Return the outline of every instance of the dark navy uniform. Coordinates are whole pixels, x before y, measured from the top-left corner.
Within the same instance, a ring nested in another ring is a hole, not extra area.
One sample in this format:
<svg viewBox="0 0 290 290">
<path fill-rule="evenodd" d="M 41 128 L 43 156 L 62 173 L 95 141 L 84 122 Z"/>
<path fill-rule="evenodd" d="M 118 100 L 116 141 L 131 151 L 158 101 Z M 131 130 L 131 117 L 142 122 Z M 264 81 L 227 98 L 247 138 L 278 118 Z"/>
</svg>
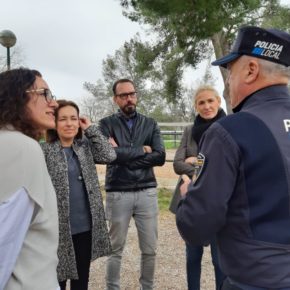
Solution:
<svg viewBox="0 0 290 290">
<path fill-rule="evenodd" d="M 203 245 L 217 233 L 221 267 L 223 271 L 230 279 L 245 284 L 269 289 L 290 288 L 290 195 L 290 97 L 287 86 L 281 85 L 276 85 L 259 90 L 248 97 L 236 108 L 235 113 L 214 123 L 206 132 L 202 140 L 200 152 L 204 156 L 203 165 L 196 181 L 189 188 L 186 198 L 181 202 L 176 215 L 178 229 L 186 242 L 196 245 Z"/>
</svg>

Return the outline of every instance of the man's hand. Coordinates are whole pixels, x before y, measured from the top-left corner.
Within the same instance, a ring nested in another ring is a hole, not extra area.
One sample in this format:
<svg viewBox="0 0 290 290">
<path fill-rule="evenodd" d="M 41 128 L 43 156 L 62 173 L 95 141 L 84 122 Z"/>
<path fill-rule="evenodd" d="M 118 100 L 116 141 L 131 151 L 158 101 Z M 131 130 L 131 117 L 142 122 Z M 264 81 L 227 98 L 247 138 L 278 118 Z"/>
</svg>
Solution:
<svg viewBox="0 0 290 290">
<path fill-rule="evenodd" d="M 152 153 L 152 148 L 150 146 L 146 145 L 144 145 L 143 148 L 144 153 Z"/>
<path fill-rule="evenodd" d="M 112 147 L 118 147 L 118 145 L 114 139 L 113 137 L 109 137 L 108 141 L 109 139 L 109 143 L 111 143 Z"/>
<path fill-rule="evenodd" d="M 191 180 L 187 175 L 183 174 L 181 177 L 183 181 L 183 183 L 180 187 L 180 193 L 182 197 L 185 197 L 187 193 L 188 189 L 188 185 L 190 184 Z"/>
</svg>

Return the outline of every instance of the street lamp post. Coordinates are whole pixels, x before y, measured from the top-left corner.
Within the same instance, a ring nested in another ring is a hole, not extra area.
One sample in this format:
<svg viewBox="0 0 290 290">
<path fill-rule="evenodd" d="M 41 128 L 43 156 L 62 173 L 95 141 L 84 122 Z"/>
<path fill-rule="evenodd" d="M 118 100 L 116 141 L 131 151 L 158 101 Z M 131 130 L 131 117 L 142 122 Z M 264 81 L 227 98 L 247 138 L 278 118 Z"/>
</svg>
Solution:
<svg viewBox="0 0 290 290">
<path fill-rule="evenodd" d="M 16 42 L 16 37 L 14 33 L 12 31 L 8 30 L 4 30 L 0 32 L 0 42 L 3 46 L 7 48 L 7 70 L 10 70 L 10 47 L 14 46 Z"/>
</svg>

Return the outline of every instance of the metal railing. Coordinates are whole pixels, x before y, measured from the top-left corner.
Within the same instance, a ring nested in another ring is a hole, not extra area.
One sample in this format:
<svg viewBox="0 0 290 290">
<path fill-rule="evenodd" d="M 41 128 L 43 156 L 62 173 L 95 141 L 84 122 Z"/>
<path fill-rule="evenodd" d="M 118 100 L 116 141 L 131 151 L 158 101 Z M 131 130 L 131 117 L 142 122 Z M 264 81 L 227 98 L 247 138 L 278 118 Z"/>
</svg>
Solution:
<svg viewBox="0 0 290 290">
<path fill-rule="evenodd" d="M 179 130 L 162 130 L 161 133 L 163 140 L 165 144 L 169 143 L 172 144 L 173 148 L 177 148 L 179 145 L 183 131 Z M 169 136 L 173 138 L 168 139 L 164 137 L 166 136 Z"/>
<path fill-rule="evenodd" d="M 185 122 L 158 122 L 158 124 L 161 130 L 161 134 L 163 138 L 165 145 L 169 144 L 171 144 L 166 147 L 169 148 L 176 148 L 179 146 L 182 134 L 183 134 L 184 127 L 190 124 L 191 123 Z"/>
</svg>

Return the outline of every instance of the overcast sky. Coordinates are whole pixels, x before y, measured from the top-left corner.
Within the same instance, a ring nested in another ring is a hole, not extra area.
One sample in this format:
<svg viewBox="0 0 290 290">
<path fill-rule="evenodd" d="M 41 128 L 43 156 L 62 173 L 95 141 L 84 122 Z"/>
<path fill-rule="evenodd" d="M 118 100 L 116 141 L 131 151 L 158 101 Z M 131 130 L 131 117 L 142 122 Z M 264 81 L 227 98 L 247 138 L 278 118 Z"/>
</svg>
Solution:
<svg viewBox="0 0 290 290">
<path fill-rule="evenodd" d="M 75 100 L 87 93 L 82 88 L 85 81 L 94 82 L 101 77 L 102 61 L 109 55 L 114 54 L 115 50 L 119 49 L 126 40 L 130 40 L 141 29 L 139 25 L 132 22 L 123 16 L 119 1 L 115 0 L 11 0 L 1 3 L 0 31 L 7 29 L 13 31 L 17 38 L 16 46 L 20 47 L 24 57 L 24 62 L 27 67 L 38 69 L 48 83 L 55 96 Z M 0 45 L 0 54 L 6 56 L 6 48 Z"/>
<path fill-rule="evenodd" d="M 5 0 L 1 4 L 0 31 L 7 29 L 13 31 L 17 38 L 16 46 L 20 48 L 24 57 L 24 63 L 27 67 L 38 69 L 43 75 L 55 95 L 59 98 L 78 100 L 89 93 L 82 89 L 84 81 L 94 82 L 101 77 L 102 60 L 106 59 L 107 55 L 111 55 L 138 32 L 143 31 L 139 24 L 132 22 L 123 16 L 119 0 Z M 191 72 L 186 76 L 185 81 L 190 85 L 194 84 L 194 80 L 201 76 L 205 65 L 200 65 L 201 69 Z M 216 86 L 221 94 L 223 86 L 218 68 L 212 68 L 217 80 Z M 6 56 L 6 48 L 0 45 L 0 56 Z M 283 0 L 283 4 L 290 4 L 290 0 Z"/>
</svg>

